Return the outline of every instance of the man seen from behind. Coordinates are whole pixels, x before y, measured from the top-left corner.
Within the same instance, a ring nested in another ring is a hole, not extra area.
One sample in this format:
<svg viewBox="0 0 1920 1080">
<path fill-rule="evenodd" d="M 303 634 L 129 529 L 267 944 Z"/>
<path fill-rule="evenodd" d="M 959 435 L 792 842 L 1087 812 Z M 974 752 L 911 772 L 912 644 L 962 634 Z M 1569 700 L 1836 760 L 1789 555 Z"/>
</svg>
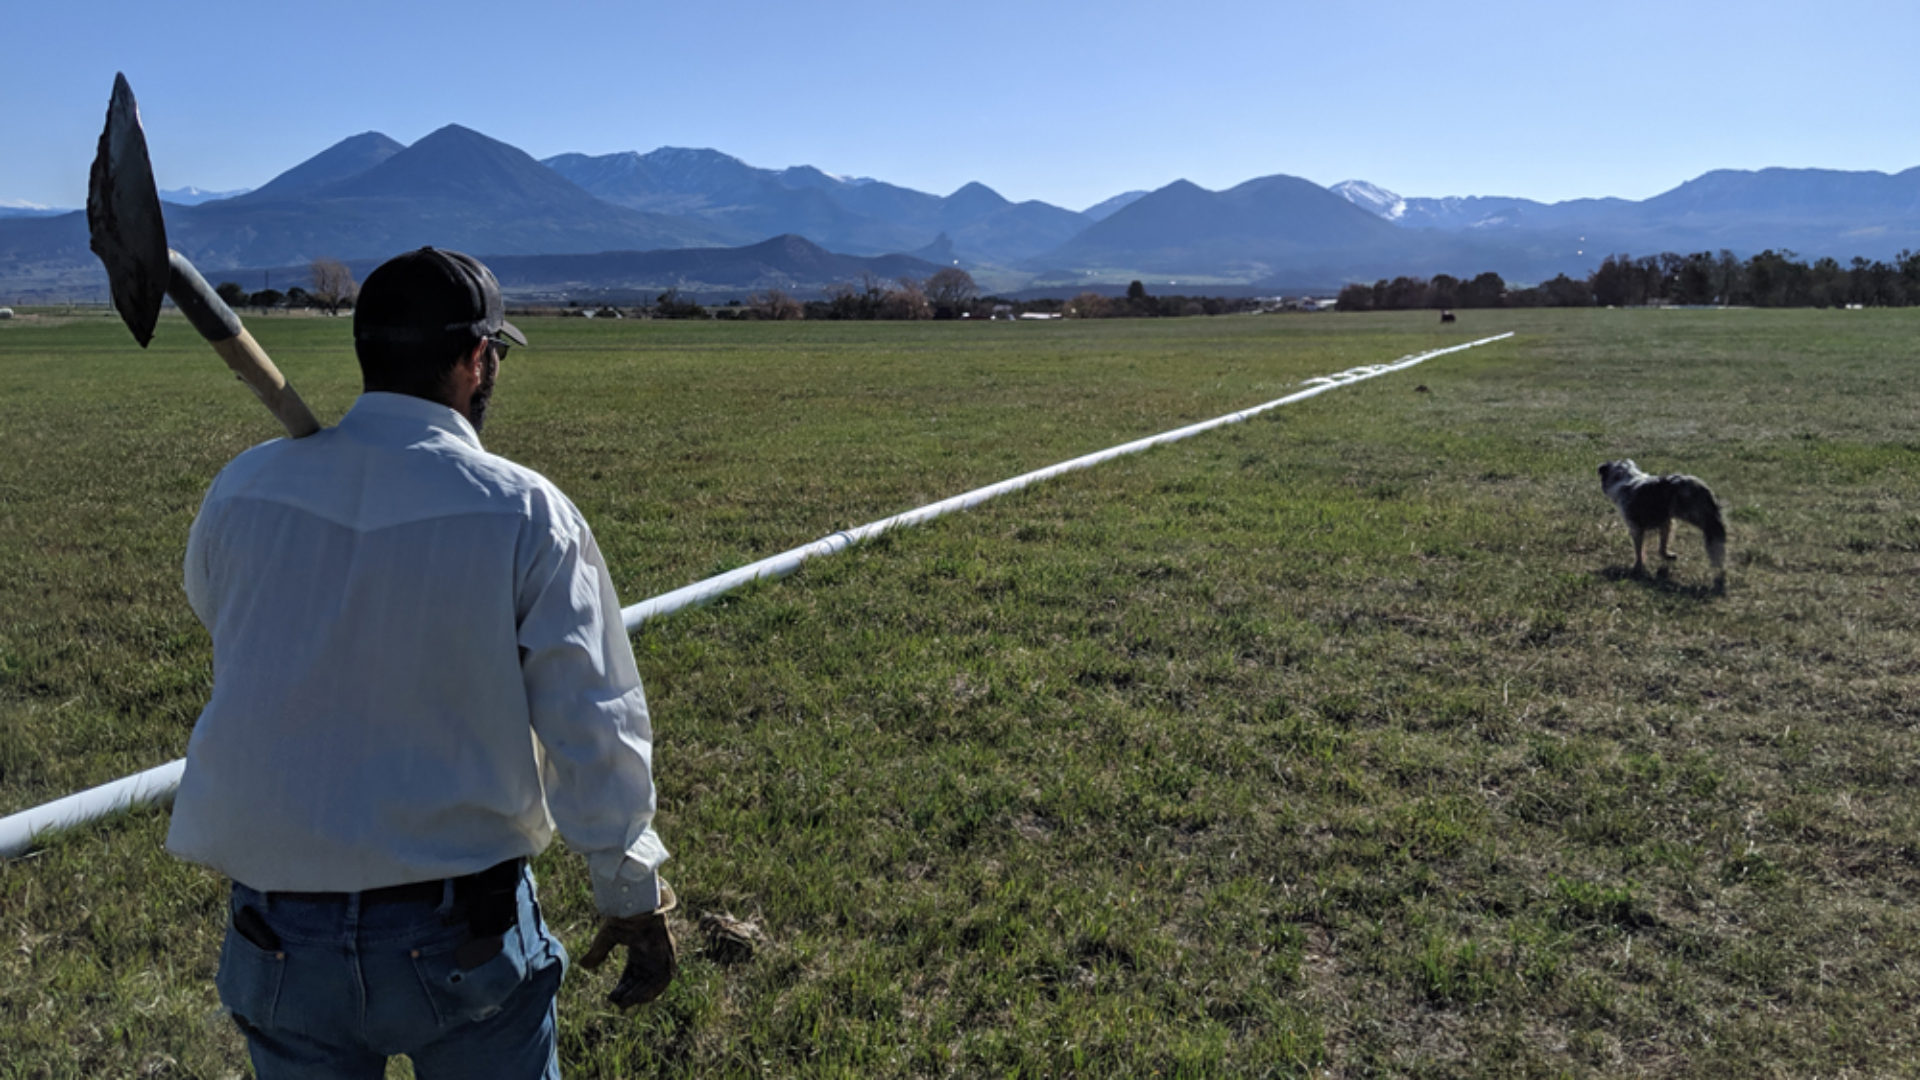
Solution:
<svg viewBox="0 0 1920 1080">
<path fill-rule="evenodd" d="M 581 512 L 541 474 L 484 451 L 479 439 L 503 356 L 526 338 L 504 318 L 498 283 L 486 266 L 461 253 L 424 248 L 385 262 L 363 284 L 352 324 L 365 390 L 339 425 L 303 439 L 278 439 L 241 453 L 212 483 L 188 538 L 186 594 L 213 639 L 214 689 L 191 738 L 167 842 L 172 852 L 233 880 L 217 986 L 261 1077 L 384 1077 L 388 1056 L 409 1055 L 418 1077 L 558 1077 L 554 1000 L 568 957 L 543 920 L 528 862 L 558 834 L 586 857 L 603 926 L 583 964 L 595 967 L 615 944 L 627 946 L 627 966 L 611 1000 L 625 1007 L 653 999 L 674 977 L 675 955 L 664 917 L 674 898 L 657 871 L 668 855 L 655 832 L 651 720 L 608 570 Z"/>
</svg>

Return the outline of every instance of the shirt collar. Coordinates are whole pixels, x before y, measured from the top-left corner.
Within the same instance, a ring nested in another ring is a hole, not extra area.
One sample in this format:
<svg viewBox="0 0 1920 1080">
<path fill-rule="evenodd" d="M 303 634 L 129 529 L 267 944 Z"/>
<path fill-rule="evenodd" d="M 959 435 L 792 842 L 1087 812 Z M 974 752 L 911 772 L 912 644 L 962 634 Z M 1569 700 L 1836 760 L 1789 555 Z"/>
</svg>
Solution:
<svg viewBox="0 0 1920 1080">
<path fill-rule="evenodd" d="M 465 416 L 450 407 L 434 401 L 406 394 L 368 390 L 360 396 L 341 422 L 341 426 L 348 426 L 357 420 L 366 421 L 382 418 L 410 421 L 446 432 L 464 441 L 477 450 L 484 450 L 477 433 Z"/>
</svg>

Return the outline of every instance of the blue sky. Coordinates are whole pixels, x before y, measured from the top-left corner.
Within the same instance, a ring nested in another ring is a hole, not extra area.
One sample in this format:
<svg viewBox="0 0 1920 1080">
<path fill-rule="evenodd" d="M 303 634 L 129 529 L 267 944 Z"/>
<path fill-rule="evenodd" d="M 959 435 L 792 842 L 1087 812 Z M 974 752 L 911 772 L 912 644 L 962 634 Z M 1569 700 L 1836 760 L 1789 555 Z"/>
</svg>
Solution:
<svg viewBox="0 0 1920 1080">
<path fill-rule="evenodd" d="M 1797 166 L 1896 171 L 1920 164 L 1920 73 L 1910 56 L 1920 37 L 1920 4 L 1905 2 L 1599 3 L 1260 3 L 1248 2 L 891 4 L 855 2 L 503 3 L 490 0 L 297 4 L 12 0 L 0 16 L 9 61 L 0 67 L 0 201 L 78 207 L 115 70 L 125 70 L 140 99 L 160 186 L 254 187 L 344 137 L 374 129 L 407 143 L 449 122 L 466 125 L 540 156 L 711 146 L 763 167 L 809 164 L 943 194 L 976 179 L 1007 195 L 1080 209 L 1115 193 L 1185 179 L 1215 189 L 1280 172 L 1326 184 L 1359 177 L 1407 195 L 1650 196 L 1710 169 Z"/>
</svg>

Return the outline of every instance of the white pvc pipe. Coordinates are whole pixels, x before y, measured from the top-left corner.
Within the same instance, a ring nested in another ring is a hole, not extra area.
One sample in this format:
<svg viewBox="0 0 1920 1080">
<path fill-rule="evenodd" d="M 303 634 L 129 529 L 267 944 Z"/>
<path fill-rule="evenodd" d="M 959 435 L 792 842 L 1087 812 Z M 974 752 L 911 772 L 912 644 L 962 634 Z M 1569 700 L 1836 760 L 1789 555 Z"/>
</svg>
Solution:
<svg viewBox="0 0 1920 1080">
<path fill-rule="evenodd" d="M 689 607 L 701 606 L 751 582 L 788 576 L 809 559 L 834 553 L 894 529 L 923 523 L 1052 477 L 1245 420 L 1275 408 L 1310 398 L 1329 390 L 1404 369 L 1439 356 L 1512 337 L 1512 332 L 1410 356 L 1390 363 L 1363 366 L 1302 381 L 1306 389 L 1263 404 L 1079 457 L 829 536 L 739 568 L 631 605 L 621 612 L 629 633 L 650 621 Z M 179 785 L 186 761 L 181 759 L 0 819 L 0 859 L 11 859 L 27 852 L 41 834 L 80 826 L 132 807 L 170 803 Z"/>
<path fill-rule="evenodd" d="M 154 804 L 170 804 L 179 785 L 185 764 L 184 758 L 174 761 L 0 819 L 0 859 L 12 859 L 27 852 L 42 834 L 86 824 L 126 809 Z"/>
<path fill-rule="evenodd" d="M 1510 332 L 1460 345 L 1405 357 L 1393 363 L 1358 367 L 1332 375 L 1315 377 L 1302 381 L 1309 388 L 1260 405 L 1076 458 L 826 537 L 630 606 L 621 613 L 630 633 L 652 619 L 706 603 L 754 581 L 788 576 L 809 559 L 834 553 L 897 528 L 919 524 L 1052 477 L 1245 420 L 1269 410 L 1321 394 L 1332 389 L 1419 364 L 1427 359 L 1511 337 Z"/>
</svg>

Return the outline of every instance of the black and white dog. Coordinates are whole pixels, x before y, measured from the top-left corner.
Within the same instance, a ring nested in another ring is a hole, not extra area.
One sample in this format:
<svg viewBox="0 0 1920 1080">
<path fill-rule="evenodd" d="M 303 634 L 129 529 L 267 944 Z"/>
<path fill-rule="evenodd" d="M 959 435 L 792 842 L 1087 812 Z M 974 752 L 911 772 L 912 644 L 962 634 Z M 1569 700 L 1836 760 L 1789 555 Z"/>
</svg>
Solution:
<svg viewBox="0 0 1920 1080">
<path fill-rule="evenodd" d="M 1605 494 L 1616 505 L 1628 529 L 1635 551 L 1635 571 L 1644 572 L 1644 541 L 1649 530 L 1659 529 L 1659 554 L 1666 560 L 1676 558 L 1669 549 L 1673 521 L 1677 519 L 1698 527 L 1703 533 L 1709 560 L 1716 570 L 1723 569 L 1726 531 L 1719 504 L 1707 485 L 1694 476 L 1681 474 L 1655 476 L 1642 472 L 1630 458 L 1601 464 L 1598 471 Z"/>
</svg>

